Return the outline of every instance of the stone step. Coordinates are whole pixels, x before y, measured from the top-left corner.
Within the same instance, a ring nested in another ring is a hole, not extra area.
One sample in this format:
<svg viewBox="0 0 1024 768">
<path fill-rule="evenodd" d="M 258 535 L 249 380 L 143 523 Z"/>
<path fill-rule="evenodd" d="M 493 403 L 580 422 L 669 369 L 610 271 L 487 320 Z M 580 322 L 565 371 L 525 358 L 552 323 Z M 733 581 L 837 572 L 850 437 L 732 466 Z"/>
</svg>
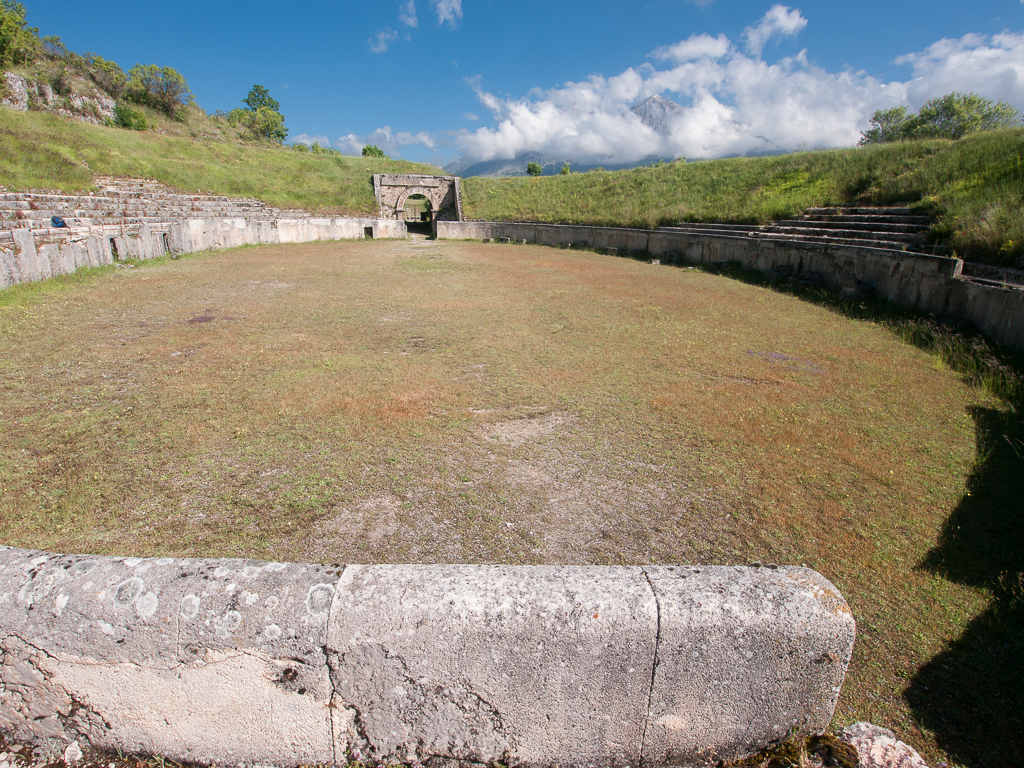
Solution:
<svg viewBox="0 0 1024 768">
<path fill-rule="evenodd" d="M 946 248 L 922 243 L 908 243 L 879 237 L 873 239 L 864 237 L 850 238 L 831 236 L 816 236 L 804 230 L 788 234 L 755 227 L 742 231 L 734 229 L 715 229 L 715 225 L 706 225 L 699 228 L 681 227 L 660 227 L 659 231 L 699 232 L 703 234 L 734 237 L 748 237 L 766 240 L 775 240 L 791 242 L 805 242 L 858 247 L 865 247 L 933 254 L 945 252 Z"/>
<path fill-rule="evenodd" d="M 896 216 L 921 216 L 920 211 L 906 207 L 852 207 L 838 206 L 836 207 L 816 207 L 808 208 L 805 214 L 810 215 L 873 215 Z"/>
<path fill-rule="evenodd" d="M 864 230 L 821 227 L 793 226 L 788 222 L 784 224 L 766 226 L 762 231 L 769 233 L 788 234 L 795 234 L 805 237 L 826 238 L 840 238 L 852 240 L 883 240 L 906 244 L 914 244 L 922 242 L 923 238 L 920 234 L 900 233 L 878 233 Z"/>
<path fill-rule="evenodd" d="M 809 213 L 798 218 L 802 220 L 850 222 L 859 222 L 875 224 L 896 224 L 917 225 L 925 227 L 930 226 L 933 221 L 932 217 L 906 215 L 892 216 L 888 215 L 850 214 L 840 214 L 830 215 Z"/>
<path fill-rule="evenodd" d="M 774 223 L 775 226 L 800 227 L 810 228 L 873 232 L 919 234 L 926 231 L 929 227 L 916 224 L 867 222 L 846 219 L 842 221 L 821 218 L 823 219 L 806 219 L 782 220 Z"/>
</svg>

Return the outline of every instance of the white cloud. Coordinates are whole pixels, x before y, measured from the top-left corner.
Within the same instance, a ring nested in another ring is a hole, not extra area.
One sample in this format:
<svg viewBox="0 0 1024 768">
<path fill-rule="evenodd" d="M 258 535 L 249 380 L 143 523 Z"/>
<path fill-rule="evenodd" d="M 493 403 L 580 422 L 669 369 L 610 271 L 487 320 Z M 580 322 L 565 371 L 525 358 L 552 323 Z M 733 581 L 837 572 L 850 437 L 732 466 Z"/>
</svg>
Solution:
<svg viewBox="0 0 1024 768">
<path fill-rule="evenodd" d="M 653 57 L 660 60 L 673 60 L 678 63 L 709 57 L 714 59 L 723 57 L 728 51 L 731 44 L 725 35 L 721 34 L 716 38 L 706 34 L 696 34 L 672 46 L 661 47 L 652 52 Z"/>
<path fill-rule="evenodd" d="M 942 39 L 921 52 L 902 56 L 896 60 L 896 64 L 908 64 L 912 66 L 913 78 L 907 85 L 909 106 L 917 108 L 927 100 L 953 91 L 977 92 L 989 99 L 1007 101 L 1024 112 L 1024 35 L 1006 32 L 989 37 L 982 35 L 970 34 L 958 39 Z"/>
<path fill-rule="evenodd" d="M 806 27 L 807 21 L 798 10 L 776 3 L 756 25 L 745 28 L 743 35 L 747 41 L 747 49 L 753 56 L 760 56 L 766 43 L 775 37 L 794 36 Z"/>
<path fill-rule="evenodd" d="M 398 19 L 405 25 L 412 28 L 418 28 L 418 20 L 415 0 L 408 0 L 408 2 L 403 5 Z"/>
<path fill-rule="evenodd" d="M 474 160 L 510 159 L 523 152 L 539 152 L 547 159 L 606 165 L 634 162 L 651 157 L 709 158 L 769 151 L 848 146 L 856 144 L 875 110 L 901 105 L 917 110 L 925 101 L 956 90 L 975 91 L 990 99 L 1007 101 L 1024 112 L 1024 34 L 1006 32 L 992 36 L 968 35 L 956 40 L 942 40 L 919 52 L 901 57 L 896 63 L 912 66 L 912 79 L 885 83 L 862 71 L 830 72 L 812 63 L 804 52 L 768 64 L 758 53 L 741 51 L 724 36 L 697 35 L 651 53 L 654 59 L 668 63 L 661 68 L 649 63 L 610 77 L 598 75 L 545 90 L 535 89 L 522 98 L 497 96 L 486 89 L 480 77 L 466 79 L 482 106 L 494 116 L 494 125 L 456 132 L 453 139 L 463 158 Z M 633 103 L 657 93 L 671 97 L 684 107 L 664 136 L 643 125 L 629 109 Z M 797 31 L 807 23 L 799 13 L 777 4 L 752 30 L 763 29 L 768 37 L 745 33 L 764 42 L 775 34 Z"/>
<path fill-rule="evenodd" d="M 455 27 L 463 17 L 462 4 L 462 0 L 431 0 L 438 18 L 438 26 L 442 25 L 447 22 L 451 27 Z"/>
<path fill-rule="evenodd" d="M 467 120 L 473 122 L 479 121 L 479 116 L 471 112 L 467 112 L 462 115 Z M 1024 2 L 1024 0 L 1021 1 Z"/>
<path fill-rule="evenodd" d="M 375 145 L 393 157 L 401 157 L 400 148 L 415 145 L 433 149 L 437 147 L 438 142 L 435 136 L 425 132 L 414 133 L 403 131 L 393 132 L 390 126 L 384 126 L 367 135 L 349 134 L 341 137 L 332 145 L 346 155 L 360 155 L 363 147 L 367 145 Z"/>
<path fill-rule="evenodd" d="M 368 39 L 368 45 L 372 53 L 382 53 L 387 51 L 391 43 L 395 41 L 398 37 L 397 32 L 388 27 L 377 34 L 376 39 L 372 38 Z"/>
<path fill-rule="evenodd" d="M 633 162 L 652 156 L 706 158 L 762 151 L 783 151 L 803 147 L 847 146 L 856 143 L 874 109 L 903 102 L 907 91 L 903 83 L 884 84 L 861 72 L 830 73 L 810 63 L 803 53 L 771 64 L 739 52 L 727 39 L 705 37 L 689 39 L 662 52 L 663 56 L 683 61 L 665 70 L 646 65 L 609 78 L 597 75 L 519 99 L 503 99 L 482 89 L 479 79 L 471 81 L 480 102 L 494 114 L 498 126 L 460 132 L 456 138 L 464 157 L 477 160 L 508 159 L 527 151 L 540 152 L 545 158 L 606 165 Z M 653 94 L 667 94 L 685 105 L 666 136 L 647 127 L 629 109 L 630 105 Z"/>
<path fill-rule="evenodd" d="M 300 143 L 309 146 L 316 142 L 321 146 L 326 148 L 331 146 L 331 143 L 329 139 L 326 135 L 314 135 L 302 134 L 293 138 L 293 143 Z"/>
</svg>

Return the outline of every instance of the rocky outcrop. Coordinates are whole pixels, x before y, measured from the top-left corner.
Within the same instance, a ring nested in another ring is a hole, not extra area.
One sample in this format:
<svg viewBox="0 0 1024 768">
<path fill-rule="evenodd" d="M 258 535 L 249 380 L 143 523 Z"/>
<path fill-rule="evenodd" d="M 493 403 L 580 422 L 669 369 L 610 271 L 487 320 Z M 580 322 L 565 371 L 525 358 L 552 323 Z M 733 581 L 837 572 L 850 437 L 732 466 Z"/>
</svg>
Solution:
<svg viewBox="0 0 1024 768">
<path fill-rule="evenodd" d="M 30 78 L 18 73 L 7 71 L 4 75 L 7 92 L 0 101 L 0 106 L 23 111 L 33 108 L 43 109 L 57 114 L 95 124 L 101 124 L 107 119 L 114 119 L 115 102 L 83 78 L 71 78 L 66 96 L 56 93 L 51 84 L 43 80 Z"/>
</svg>

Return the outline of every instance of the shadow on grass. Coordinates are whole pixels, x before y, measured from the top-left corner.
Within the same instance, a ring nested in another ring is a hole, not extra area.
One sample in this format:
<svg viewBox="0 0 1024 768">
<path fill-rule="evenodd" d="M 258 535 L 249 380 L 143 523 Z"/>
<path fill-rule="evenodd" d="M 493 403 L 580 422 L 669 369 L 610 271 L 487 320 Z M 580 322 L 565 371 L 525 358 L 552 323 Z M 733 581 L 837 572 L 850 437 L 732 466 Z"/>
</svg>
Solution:
<svg viewBox="0 0 1024 768">
<path fill-rule="evenodd" d="M 971 476 L 967 493 L 945 524 L 938 544 L 919 566 L 958 583 L 993 590 L 994 596 L 987 610 L 973 620 L 964 634 L 917 672 L 904 696 L 921 725 L 935 733 L 938 744 L 958 762 L 971 768 L 1024 765 L 1024 587 L 1024 450 L 1020 425 L 1009 420 L 1006 414 L 989 409 L 977 409 L 973 415 L 977 424 L 978 454 L 984 457 Z"/>
<path fill-rule="evenodd" d="M 944 524 L 938 543 L 918 566 L 951 581 L 993 592 L 988 609 L 972 621 L 966 632 L 917 671 L 903 697 L 921 726 L 934 733 L 937 742 L 957 763 L 972 768 L 1018 768 L 1024 764 L 1024 357 L 984 339 L 970 324 L 949 322 L 879 301 L 853 301 L 826 289 L 784 284 L 775 288 L 854 319 L 878 322 L 908 342 L 939 357 L 968 382 L 986 388 L 1005 402 L 1005 409 L 975 408 L 971 414 L 975 422 L 978 462 L 968 482 L 968 491 Z M 733 264 L 720 272 L 734 279 L 757 285 L 767 284 L 762 274 Z"/>
</svg>

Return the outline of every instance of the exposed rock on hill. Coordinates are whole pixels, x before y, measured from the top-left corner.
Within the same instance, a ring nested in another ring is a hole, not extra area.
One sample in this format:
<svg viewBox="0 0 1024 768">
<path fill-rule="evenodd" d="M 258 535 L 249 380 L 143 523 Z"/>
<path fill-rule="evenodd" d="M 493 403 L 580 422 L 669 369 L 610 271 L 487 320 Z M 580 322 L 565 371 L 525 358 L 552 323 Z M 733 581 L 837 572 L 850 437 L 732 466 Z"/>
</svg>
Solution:
<svg viewBox="0 0 1024 768">
<path fill-rule="evenodd" d="M 66 86 L 66 91 L 64 95 L 55 92 L 50 83 L 41 80 L 36 81 L 16 72 L 4 72 L 6 91 L 0 99 L 0 106 L 25 111 L 31 107 L 51 111 L 61 115 L 100 125 L 106 119 L 114 117 L 115 101 L 82 78 L 73 78 Z"/>
</svg>

